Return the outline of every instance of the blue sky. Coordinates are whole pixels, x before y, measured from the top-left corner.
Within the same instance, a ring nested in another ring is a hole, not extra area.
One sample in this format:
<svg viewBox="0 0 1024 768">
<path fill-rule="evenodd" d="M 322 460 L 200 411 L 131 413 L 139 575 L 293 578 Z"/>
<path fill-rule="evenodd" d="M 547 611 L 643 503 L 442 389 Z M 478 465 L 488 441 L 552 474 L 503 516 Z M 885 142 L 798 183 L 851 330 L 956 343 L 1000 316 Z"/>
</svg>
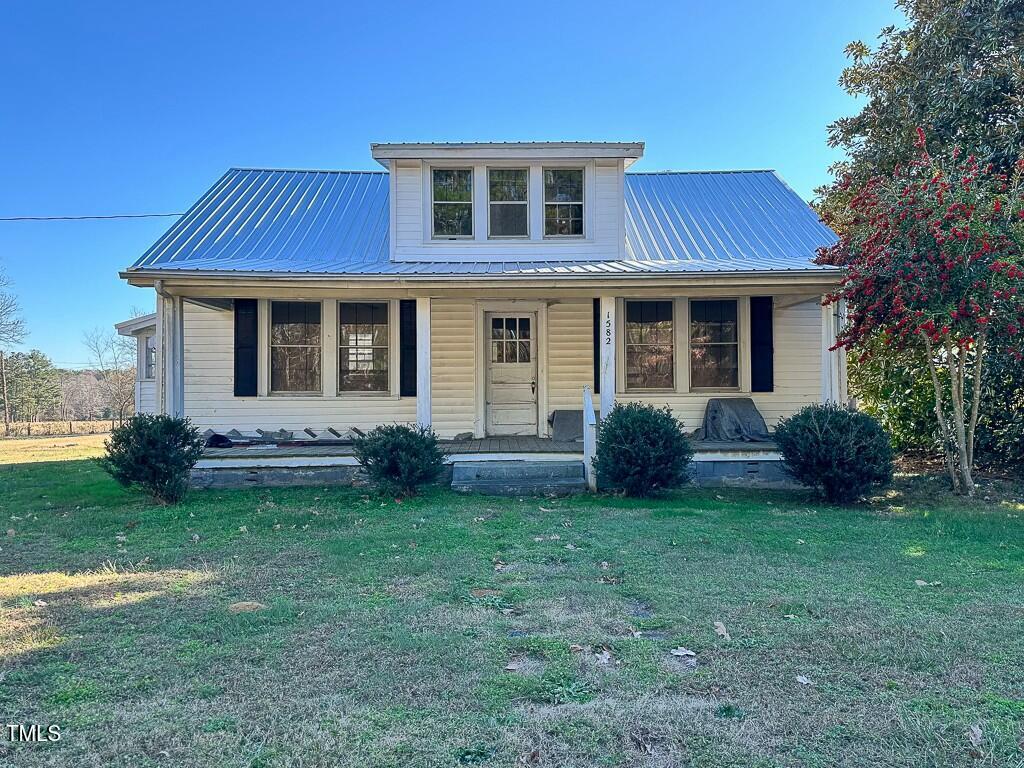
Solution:
<svg viewBox="0 0 1024 768">
<path fill-rule="evenodd" d="M 287 2 L 48 2 L 6 3 L 0 33 L 0 70 L 6 74 L 0 108 L 0 216 L 182 212 L 230 166 L 371 169 L 370 141 L 565 140 L 644 140 L 648 151 L 635 170 L 774 168 L 808 200 L 838 154 L 826 147 L 826 123 L 858 108 L 837 86 L 845 44 L 855 38 L 873 42 L 882 26 L 902 21 L 889 0 L 680 2 L 530 2 L 492 8 L 491 4 Z M 152 292 L 128 287 L 116 277 L 168 227 L 169 219 L 92 222 L 0 222 L 0 263 L 15 283 L 31 335 L 24 346 L 40 348 L 61 364 L 85 364 L 82 332 L 127 318 L 133 306 L 151 311 Z"/>
</svg>

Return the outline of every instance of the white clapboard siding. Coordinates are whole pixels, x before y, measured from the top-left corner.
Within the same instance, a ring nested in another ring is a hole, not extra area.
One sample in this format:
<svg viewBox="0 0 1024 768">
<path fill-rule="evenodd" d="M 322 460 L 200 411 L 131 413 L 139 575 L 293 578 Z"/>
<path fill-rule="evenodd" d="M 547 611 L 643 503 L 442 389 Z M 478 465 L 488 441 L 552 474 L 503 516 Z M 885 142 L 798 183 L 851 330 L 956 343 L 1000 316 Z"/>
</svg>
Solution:
<svg viewBox="0 0 1024 768">
<path fill-rule="evenodd" d="M 548 411 L 561 409 L 582 410 L 582 387 L 586 384 L 593 386 L 593 307 L 591 299 L 569 300 L 552 303 L 548 309 Z"/>
<path fill-rule="evenodd" d="M 431 379 L 433 428 L 442 437 L 452 437 L 461 433 L 474 431 L 476 378 L 475 351 L 475 302 L 470 299 L 434 299 L 431 303 Z"/>
<path fill-rule="evenodd" d="M 281 428 L 296 431 L 306 428 L 323 429 L 330 427 L 343 430 L 353 426 L 365 430 L 381 424 L 400 422 L 416 422 L 415 398 L 351 396 L 329 397 L 233 397 L 233 313 L 202 307 L 186 302 L 184 306 L 185 385 L 185 414 L 201 429 L 227 430 L 233 428 L 244 430 Z"/>
<path fill-rule="evenodd" d="M 774 391 L 769 393 L 754 393 L 750 394 L 769 427 L 773 427 L 780 418 L 791 415 L 804 406 L 821 400 L 821 307 L 818 299 L 814 298 L 788 307 L 776 307 L 774 314 Z M 728 393 L 720 394 L 684 394 L 661 393 L 644 396 L 620 395 L 618 399 L 652 403 L 657 406 L 669 405 L 677 416 L 682 419 L 687 431 L 701 426 L 707 401 L 710 397 L 729 397 Z"/>
<path fill-rule="evenodd" d="M 136 404 L 136 409 L 138 413 L 152 414 L 157 412 L 156 393 L 156 382 L 153 380 L 143 380 L 138 383 L 138 401 Z"/>
<path fill-rule="evenodd" d="M 473 241 L 431 241 L 429 223 L 429 194 L 424 200 L 424 191 L 429 189 L 422 176 L 429 172 L 429 165 L 407 160 L 395 162 L 394 171 L 394 222 L 395 232 L 394 257 L 399 260 L 451 260 L 460 261 L 495 260 L 615 260 L 622 257 L 624 238 L 623 224 L 624 208 L 624 173 L 622 163 L 617 160 L 600 160 L 588 165 L 587 173 L 595 177 L 586 185 L 587 235 L 586 239 L 544 239 L 541 233 L 532 232 L 529 240 L 488 240 L 486 230 L 478 233 Z M 474 205 L 486 205 L 486 178 L 474 178 L 480 194 L 474 197 Z M 530 207 L 543 206 L 543 199 L 530 199 Z M 533 164 L 543 168 L 543 163 L 524 162 L 523 167 Z M 466 166 L 476 164 L 467 160 Z"/>
</svg>

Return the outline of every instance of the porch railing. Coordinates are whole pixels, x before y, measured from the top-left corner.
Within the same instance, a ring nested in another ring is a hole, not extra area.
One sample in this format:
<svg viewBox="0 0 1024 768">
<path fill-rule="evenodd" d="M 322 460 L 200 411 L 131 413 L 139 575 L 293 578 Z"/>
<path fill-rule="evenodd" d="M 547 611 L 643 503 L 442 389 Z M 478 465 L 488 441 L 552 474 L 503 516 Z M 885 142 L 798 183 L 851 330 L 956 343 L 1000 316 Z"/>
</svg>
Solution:
<svg viewBox="0 0 1024 768">
<path fill-rule="evenodd" d="M 592 491 L 597 491 L 597 483 L 596 476 L 593 466 L 593 459 L 596 454 L 597 422 L 591 390 L 589 386 L 583 386 L 583 447 L 585 476 L 588 487 Z"/>
</svg>

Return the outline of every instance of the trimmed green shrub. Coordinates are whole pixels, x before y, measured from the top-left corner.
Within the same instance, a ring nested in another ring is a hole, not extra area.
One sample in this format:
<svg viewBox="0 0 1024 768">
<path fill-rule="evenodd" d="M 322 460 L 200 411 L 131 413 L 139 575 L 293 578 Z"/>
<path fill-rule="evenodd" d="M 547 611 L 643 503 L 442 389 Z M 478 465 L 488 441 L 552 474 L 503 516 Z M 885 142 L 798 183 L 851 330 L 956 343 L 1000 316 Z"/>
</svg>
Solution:
<svg viewBox="0 0 1024 768">
<path fill-rule="evenodd" d="M 878 421 L 866 413 L 835 404 L 814 404 L 806 407 L 791 417 L 781 420 L 775 429 L 774 437 L 790 475 L 803 484 L 817 489 L 828 502 L 841 504 L 852 503 L 878 485 L 886 484 L 891 480 L 893 469 L 893 454 L 889 437 Z"/>
<path fill-rule="evenodd" d="M 126 487 L 139 487 L 161 503 L 172 504 L 182 500 L 189 486 L 191 470 L 202 455 L 203 445 L 199 432 L 188 420 L 164 415 L 139 414 L 130 418 L 121 426 L 115 429 L 105 444 L 106 454 L 98 462 L 117 482 Z"/>
<path fill-rule="evenodd" d="M 377 489 L 382 493 L 403 496 L 414 495 L 421 486 L 436 481 L 442 472 L 445 455 L 439 445 L 437 435 L 429 428 L 394 424 L 380 426 L 354 440 L 354 450 L 356 457 Z"/>
<path fill-rule="evenodd" d="M 679 487 L 688 481 L 687 466 L 692 458 L 693 450 L 683 430 L 682 422 L 675 417 L 667 406 L 660 409 L 648 404 L 632 403 L 616 403 L 612 410 L 600 423 L 594 467 L 600 488 L 620 489 L 630 496 L 649 496 L 664 490 Z"/>
</svg>

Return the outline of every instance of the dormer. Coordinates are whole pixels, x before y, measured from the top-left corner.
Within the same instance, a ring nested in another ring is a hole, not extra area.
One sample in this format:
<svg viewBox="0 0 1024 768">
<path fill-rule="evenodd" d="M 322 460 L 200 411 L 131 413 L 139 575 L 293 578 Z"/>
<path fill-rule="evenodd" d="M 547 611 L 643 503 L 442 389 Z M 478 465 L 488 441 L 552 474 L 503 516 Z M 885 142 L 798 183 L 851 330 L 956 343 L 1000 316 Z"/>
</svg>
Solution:
<svg viewBox="0 0 1024 768">
<path fill-rule="evenodd" d="M 394 261 L 603 261 L 625 259 L 624 170 L 643 155 L 644 143 L 574 142 L 518 142 L 510 143 L 394 143 L 371 144 L 372 156 L 390 172 L 390 258 Z"/>
</svg>

